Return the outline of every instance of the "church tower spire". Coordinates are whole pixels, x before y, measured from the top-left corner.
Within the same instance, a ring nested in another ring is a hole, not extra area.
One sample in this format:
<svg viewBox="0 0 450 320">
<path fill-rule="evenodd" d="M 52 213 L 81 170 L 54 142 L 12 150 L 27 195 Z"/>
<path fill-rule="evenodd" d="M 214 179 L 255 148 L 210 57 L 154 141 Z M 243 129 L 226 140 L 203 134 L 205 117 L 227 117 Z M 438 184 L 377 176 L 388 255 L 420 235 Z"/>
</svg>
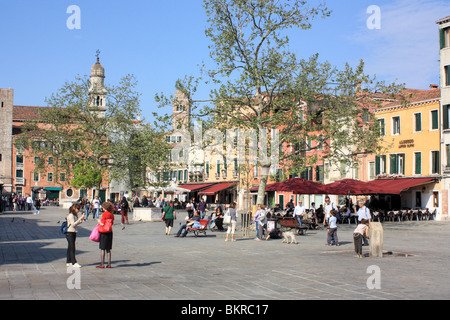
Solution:
<svg viewBox="0 0 450 320">
<path fill-rule="evenodd" d="M 97 62 L 92 66 L 91 71 L 91 85 L 89 91 L 90 102 L 90 106 L 93 110 L 98 111 L 100 116 L 103 117 L 105 116 L 106 106 L 106 96 L 107 92 L 106 88 L 104 84 L 105 75 L 105 71 L 104 67 L 100 64 L 100 60 L 99 56 L 101 51 L 97 50 L 96 58 L 97 56 Z"/>
</svg>

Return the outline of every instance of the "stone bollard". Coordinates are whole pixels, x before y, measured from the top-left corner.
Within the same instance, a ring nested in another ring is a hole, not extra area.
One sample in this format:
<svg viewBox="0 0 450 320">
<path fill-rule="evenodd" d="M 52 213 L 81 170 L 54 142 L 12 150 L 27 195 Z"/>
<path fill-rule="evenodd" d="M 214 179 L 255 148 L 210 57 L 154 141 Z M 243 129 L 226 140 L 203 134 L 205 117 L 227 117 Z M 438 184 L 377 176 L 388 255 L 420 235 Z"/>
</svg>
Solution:
<svg viewBox="0 0 450 320">
<path fill-rule="evenodd" d="M 370 250 L 370 257 L 383 257 L 383 241 L 384 233 L 382 225 L 380 222 L 371 222 L 370 225 L 369 230 L 370 244 L 369 248 Z"/>
</svg>

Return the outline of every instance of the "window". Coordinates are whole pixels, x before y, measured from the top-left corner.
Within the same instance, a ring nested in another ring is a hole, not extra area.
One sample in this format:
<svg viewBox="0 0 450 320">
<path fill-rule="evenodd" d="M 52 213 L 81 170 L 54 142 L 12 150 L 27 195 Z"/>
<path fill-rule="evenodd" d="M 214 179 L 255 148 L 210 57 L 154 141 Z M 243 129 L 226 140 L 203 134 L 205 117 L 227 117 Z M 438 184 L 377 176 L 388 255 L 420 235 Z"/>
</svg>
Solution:
<svg viewBox="0 0 450 320">
<path fill-rule="evenodd" d="M 67 189 L 66 192 L 66 196 L 69 198 L 73 196 L 73 190 L 71 189 Z"/>
<path fill-rule="evenodd" d="M 39 182 L 39 180 L 40 176 L 38 172 L 34 172 L 33 175 L 33 182 Z"/>
<path fill-rule="evenodd" d="M 449 168 L 446 170 L 449 170 L 450 168 L 450 146 L 448 143 L 445 147 L 446 155 L 446 168 Z"/>
<path fill-rule="evenodd" d="M 405 154 L 391 154 L 390 157 L 390 174 L 399 174 L 404 175 L 405 173 Z"/>
<path fill-rule="evenodd" d="M 375 167 L 375 175 L 385 174 L 386 172 L 386 155 L 376 156 Z"/>
<path fill-rule="evenodd" d="M 449 113 L 450 105 L 444 105 L 443 108 L 443 127 L 444 131 L 446 129 L 450 129 L 450 123 L 449 119 L 450 111 Z"/>
<path fill-rule="evenodd" d="M 23 178 L 23 170 L 16 170 L 16 178 Z"/>
<path fill-rule="evenodd" d="M 435 130 L 439 129 L 439 117 L 438 110 L 432 110 L 431 113 L 431 130 Z"/>
<path fill-rule="evenodd" d="M 62 172 L 61 174 L 60 172 L 60 176 L 59 181 L 61 182 L 65 182 L 66 180 L 66 173 Z"/>
<path fill-rule="evenodd" d="M 450 65 L 446 65 L 448 66 L 444 66 L 444 82 L 445 86 L 450 86 Z"/>
<path fill-rule="evenodd" d="M 53 173 L 47 173 L 47 180 L 48 182 L 52 182 L 53 180 Z"/>
<path fill-rule="evenodd" d="M 440 166 L 439 151 L 432 151 L 431 154 L 431 173 L 434 174 L 439 174 L 440 172 Z"/>
<path fill-rule="evenodd" d="M 52 165 L 53 163 L 53 158 L 52 157 L 48 157 L 48 165 Z"/>
<path fill-rule="evenodd" d="M 324 166 L 322 165 L 317 165 L 316 168 L 316 181 L 319 182 L 323 182 L 324 180 Z"/>
<path fill-rule="evenodd" d="M 373 162 L 369 162 L 369 180 L 374 180 L 376 176 L 376 163 L 372 161 Z"/>
<path fill-rule="evenodd" d="M 216 165 L 217 163 L 216 168 L 216 173 L 219 174 L 220 174 L 220 170 L 221 162 L 220 160 L 217 160 Z"/>
<path fill-rule="evenodd" d="M 415 169 L 414 174 L 419 175 L 422 173 L 421 155 L 421 152 L 415 152 L 414 155 L 414 165 Z"/>
<path fill-rule="evenodd" d="M 210 168 L 210 162 L 208 161 L 205 162 L 206 174 L 206 178 L 210 177 L 209 176 Z"/>
<path fill-rule="evenodd" d="M 400 117 L 398 116 L 392 118 L 392 134 L 395 135 L 399 135 L 400 133 Z"/>
<path fill-rule="evenodd" d="M 435 207 L 439 207 L 439 192 L 433 192 L 433 206 Z"/>
<path fill-rule="evenodd" d="M 184 170 L 184 181 L 187 181 L 188 179 L 188 170 L 186 170 L 188 169 Z"/>
<path fill-rule="evenodd" d="M 380 134 L 380 136 L 385 136 L 385 119 L 378 119 L 377 121 L 379 126 Z"/>
<path fill-rule="evenodd" d="M 0 163 L 2 160 L 2 154 L 0 154 Z"/>
<path fill-rule="evenodd" d="M 448 28 L 444 28 L 440 29 L 440 49 L 442 49 L 450 47 L 450 27 L 446 27 Z"/>
<path fill-rule="evenodd" d="M 415 113 L 414 116 L 414 132 L 421 132 L 422 130 L 422 122 L 421 113 Z"/>
</svg>

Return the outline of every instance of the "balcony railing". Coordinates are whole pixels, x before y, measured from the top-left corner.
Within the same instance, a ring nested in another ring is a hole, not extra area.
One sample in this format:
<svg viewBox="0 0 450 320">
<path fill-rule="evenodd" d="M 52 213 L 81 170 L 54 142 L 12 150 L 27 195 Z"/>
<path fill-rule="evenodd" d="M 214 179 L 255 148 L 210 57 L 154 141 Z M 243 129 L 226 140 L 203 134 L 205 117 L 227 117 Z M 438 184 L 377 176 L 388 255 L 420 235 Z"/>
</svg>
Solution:
<svg viewBox="0 0 450 320">
<path fill-rule="evenodd" d="M 15 185 L 18 185 L 25 186 L 25 178 L 21 177 L 16 177 L 15 180 Z"/>
</svg>

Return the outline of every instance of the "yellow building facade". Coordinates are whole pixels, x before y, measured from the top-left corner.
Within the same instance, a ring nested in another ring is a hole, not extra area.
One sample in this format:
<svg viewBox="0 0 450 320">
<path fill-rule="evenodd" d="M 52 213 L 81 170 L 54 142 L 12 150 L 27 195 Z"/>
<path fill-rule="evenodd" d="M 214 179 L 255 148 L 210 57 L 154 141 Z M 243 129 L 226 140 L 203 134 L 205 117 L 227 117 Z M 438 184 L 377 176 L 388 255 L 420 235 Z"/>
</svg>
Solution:
<svg viewBox="0 0 450 320">
<path fill-rule="evenodd" d="M 440 158 L 441 153 L 440 138 L 440 90 L 434 87 L 429 90 L 407 90 L 406 94 L 409 98 L 409 103 L 405 105 L 397 101 L 385 102 L 374 113 L 380 127 L 380 145 L 382 149 L 381 153 L 375 157 L 373 163 L 376 177 L 422 178 L 426 177 L 435 178 L 432 182 L 409 189 L 402 192 L 401 203 L 402 208 L 427 208 L 431 211 L 441 208 L 442 200 L 440 181 L 442 170 Z"/>
</svg>

